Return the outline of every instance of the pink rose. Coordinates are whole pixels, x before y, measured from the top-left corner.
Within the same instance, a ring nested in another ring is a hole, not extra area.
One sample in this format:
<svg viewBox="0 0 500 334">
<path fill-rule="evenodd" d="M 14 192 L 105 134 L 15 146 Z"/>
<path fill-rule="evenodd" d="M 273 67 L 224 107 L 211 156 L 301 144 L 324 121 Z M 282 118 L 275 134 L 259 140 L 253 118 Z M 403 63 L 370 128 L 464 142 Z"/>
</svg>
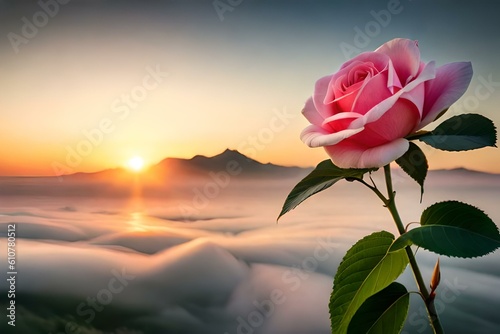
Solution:
<svg viewBox="0 0 500 334">
<path fill-rule="evenodd" d="M 432 122 L 466 91 L 472 76 L 472 68 L 470 62 L 460 62 L 452 63 L 436 68 L 433 61 L 426 64 L 421 61 L 417 42 L 406 39 L 395 39 L 386 43 L 373 52 L 366 52 L 359 55 L 343 64 L 337 73 L 321 78 L 316 82 L 314 94 L 306 103 L 302 113 L 312 124 L 302 131 L 301 138 L 309 147 L 324 147 L 334 164 L 343 168 L 364 168 L 381 167 L 402 156 L 409 149 L 409 142 L 405 137 Z"/>
</svg>

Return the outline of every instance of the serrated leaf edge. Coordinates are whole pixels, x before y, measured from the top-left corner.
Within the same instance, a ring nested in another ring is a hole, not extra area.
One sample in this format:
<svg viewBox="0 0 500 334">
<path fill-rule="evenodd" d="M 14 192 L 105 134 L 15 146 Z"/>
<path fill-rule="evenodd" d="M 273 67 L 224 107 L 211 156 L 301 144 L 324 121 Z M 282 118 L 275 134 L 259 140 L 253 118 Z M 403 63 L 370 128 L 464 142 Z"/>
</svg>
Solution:
<svg viewBox="0 0 500 334">
<path fill-rule="evenodd" d="M 466 230 L 469 233 L 473 234 L 478 235 L 482 238 L 488 239 L 499 244 L 498 247 L 486 253 L 481 255 L 471 256 L 462 256 L 445 254 L 441 252 L 438 252 L 422 245 L 413 242 L 409 237 L 405 237 L 406 233 L 397 238 L 390 247 L 388 251 L 390 253 L 396 252 L 401 250 L 408 246 L 415 245 L 422 248 L 432 252 L 436 254 L 442 255 L 447 257 L 469 259 L 482 257 L 492 253 L 496 251 L 500 246 L 500 241 L 489 237 L 486 237 L 478 233 Z M 411 231 L 423 228 L 432 228 L 436 227 L 447 228 L 454 228 L 459 229 L 458 227 L 449 225 L 441 225 L 434 224 L 430 225 L 425 225 L 414 229 L 408 232 L 409 234 Z M 402 239 L 405 241 L 404 246 L 400 246 L 396 249 L 393 249 L 393 245 L 399 240 Z"/>
<path fill-rule="evenodd" d="M 356 247 L 360 243 L 366 239 L 373 236 L 374 234 L 383 233 L 387 235 L 380 238 L 388 238 L 393 240 L 391 244 L 387 249 L 385 254 L 377 264 L 375 267 L 373 267 L 363 280 L 361 284 L 350 301 L 354 300 L 358 296 L 359 292 L 366 283 L 368 277 L 377 269 L 387 256 L 391 255 L 391 253 L 396 253 L 397 251 L 389 252 L 390 247 L 394 242 L 395 237 L 392 233 L 385 231 L 379 231 L 381 232 L 376 232 L 364 237 L 357 242 L 352 246 L 350 250 Z M 341 328 L 348 327 L 349 323 L 345 324 L 345 315 L 350 309 L 351 302 L 347 301 L 338 306 L 341 307 L 348 303 L 349 303 L 339 322 L 339 328 Z M 399 277 L 403 273 L 406 268 L 406 265 L 398 274 L 396 277 Z M 347 256 L 347 252 L 339 266 L 339 270 L 342 264 Z M 337 281 L 334 278 L 334 286 Z M 382 290 L 383 288 L 375 292 L 376 293 Z M 364 302 L 368 298 L 368 297 L 362 301 Z M 404 251 L 404 249 L 402 249 L 398 251 Z M 377 276 L 376 282 L 378 282 L 378 278 Z M 332 319 L 331 315 L 329 319 Z"/>
<path fill-rule="evenodd" d="M 487 145 L 480 148 L 488 147 L 497 147 L 496 143 L 498 139 L 498 133 L 497 128 L 494 122 L 490 119 L 482 115 L 475 113 L 468 113 L 466 114 L 462 114 L 453 116 L 445 120 L 440 124 L 433 130 L 425 132 L 421 131 L 421 135 L 413 136 L 412 135 L 408 136 L 408 140 L 415 140 L 417 139 L 422 142 L 434 148 L 442 151 L 451 152 L 471 151 L 479 148 L 463 149 L 457 150 L 449 150 L 436 147 L 422 140 L 422 138 L 436 136 L 442 136 L 444 135 L 435 134 L 434 131 L 439 128 L 442 124 L 456 117 L 467 115 L 472 115 L 479 116 L 490 121 L 493 128 L 495 141 L 494 141 L 493 145 Z M 455 136 L 453 135 L 445 135 L 448 136 Z"/>
</svg>

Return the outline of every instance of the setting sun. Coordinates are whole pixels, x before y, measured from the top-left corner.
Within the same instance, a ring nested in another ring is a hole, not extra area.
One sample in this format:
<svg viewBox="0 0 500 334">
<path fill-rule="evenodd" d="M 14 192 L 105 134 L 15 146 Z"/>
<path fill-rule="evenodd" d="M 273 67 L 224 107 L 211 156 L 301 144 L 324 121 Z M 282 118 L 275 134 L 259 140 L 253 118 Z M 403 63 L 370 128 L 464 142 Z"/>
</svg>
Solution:
<svg viewBox="0 0 500 334">
<path fill-rule="evenodd" d="M 137 172 L 141 171 L 144 167 L 144 161 L 142 157 L 138 156 L 134 156 L 128 161 L 127 166 L 130 169 L 136 172 Z"/>
</svg>

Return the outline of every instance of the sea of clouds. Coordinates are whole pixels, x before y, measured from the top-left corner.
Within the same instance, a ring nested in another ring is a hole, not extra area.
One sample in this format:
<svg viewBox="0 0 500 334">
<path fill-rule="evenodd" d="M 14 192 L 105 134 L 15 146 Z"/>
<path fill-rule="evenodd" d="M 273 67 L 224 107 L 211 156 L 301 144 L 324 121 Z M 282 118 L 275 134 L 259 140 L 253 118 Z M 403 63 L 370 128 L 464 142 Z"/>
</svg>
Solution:
<svg viewBox="0 0 500 334">
<path fill-rule="evenodd" d="M 234 180 L 203 206 L 196 206 L 194 186 L 178 192 L 179 196 L 131 197 L 95 196 L 72 196 L 30 195 L 29 188 L 42 179 L 0 179 L 3 189 L 0 198 L 0 236 L 5 241 L 7 225 L 16 224 L 17 243 L 16 328 L 9 326 L 4 318 L 0 323 L 1 333 L 102 333 L 270 334 L 325 334 L 330 333 L 328 307 L 333 275 L 346 250 L 358 239 L 372 232 L 383 229 L 396 233 L 389 215 L 373 194 L 359 184 L 343 182 L 307 201 L 276 223 L 276 218 L 286 195 L 298 179 L 288 179 L 277 182 L 244 181 Z M 500 255 L 499 251 L 483 258 L 471 260 L 441 258 L 442 280 L 436 304 L 446 330 L 452 333 L 500 333 L 498 310 L 500 303 Z M 466 201 L 481 208 L 498 223 L 500 219 L 498 205 L 500 177 L 467 172 L 435 173 L 429 177 L 423 203 L 419 204 L 419 188 L 399 172 L 395 177 L 398 204 L 405 222 L 417 221 L 423 208 L 437 201 L 452 199 Z M 414 293 L 405 333 L 431 333 L 421 300 Z M 427 280 L 438 256 L 419 250 L 416 255 Z M 399 280 L 411 290 L 416 290 L 411 272 L 406 271 Z M 18 188 L 24 184 L 29 191 L 9 196 L 8 187 Z M 1 293 L 0 303 L 4 311 L 7 305 L 6 293 Z M 3 269 L 7 259 L 7 253 L 2 251 L 0 257 Z M 5 279 L 0 284 L 1 292 L 9 289 Z M 374 180 L 382 185 L 379 175 Z"/>
</svg>

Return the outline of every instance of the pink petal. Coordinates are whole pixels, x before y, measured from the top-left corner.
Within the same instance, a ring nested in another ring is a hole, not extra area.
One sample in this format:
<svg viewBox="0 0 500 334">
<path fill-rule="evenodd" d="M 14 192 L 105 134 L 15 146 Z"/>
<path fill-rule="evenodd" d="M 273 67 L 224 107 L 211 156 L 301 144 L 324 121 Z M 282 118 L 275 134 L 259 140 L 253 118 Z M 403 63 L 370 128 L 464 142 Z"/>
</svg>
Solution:
<svg viewBox="0 0 500 334">
<path fill-rule="evenodd" d="M 346 94 L 341 96 L 333 101 L 332 104 L 336 104 L 337 107 L 339 112 L 348 112 L 352 111 L 352 107 L 356 98 L 358 94 L 359 90 L 363 83 L 361 82 L 357 84 L 350 87 L 348 88 L 351 88 L 346 91 Z"/>
<path fill-rule="evenodd" d="M 324 101 L 327 94 L 330 83 L 332 79 L 332 75 L 331 75 L 318 79 L 315 85 L 314 93 L 312 97 L 313 102 L 316 109 L 323 118 L 326 118 L 333 115 L 335 111 L 332 111 L 333 105 L 325 105 Z"/>
<path fill-rule="evenodd" d="M 399 138 L 384 145 L 372 148 L 368 148 L 355 144 L 348 140 L 340 142 L 339 144 L 325 147 L 325 149 L 334 164 L 342 168 L 378 168 L 386 165 L 402 156 L 409 149 L 409 142 L 405 139 Z"/>
<path fill-rule="evenodd" d="M 349 77 L 350 73 L 360 67 L 364 67 L 366 70 L 366 64 L 356 61 L 349 66 L 332 76 L 331 85 L 325 97 L 324 104 L 331 104 L 335 103 L 339 112 L 349 112 L 352 110 L 352 106 L 359 90 L 363 84 L 363 80 L 353 83 Z"/>
<path fill-rule="evenodd" d="M 302 111 L 302 113 L 307 120 L 312 124 L 316 125 L 317 126 L 321 126 L 324 121 L 324 118 L 319 114 L 314 105 L 312 98 L 309 98 L 306 102 L 304 107 Z"/>
<path fill-rule="evenodd" d="M 434 79 L 435 75 L 434 61 L 430 61 L 425 67 L 422 71 L 417 78 L 401 89 L 396 93 L 390 97 L 384 100 L 375 106 L 362 117 L 356 120 L 351 123 L 350 128 L 359 128 L 364 126 L 369 123 L 374 122 L 384 115 L 397 101 L 404 93 L 410 92 L 422 83 L 431 79 Z"/>
<path fill-rule="evenodd" d="M 352 112 L 344 112 L 332 116 L 324 120 L 324 124 L 335 121 L 348 118 L 358 118 L 363 116 L 363 115 L 358 113 Z"/>
<path fill-rule="evenodd" d="M 376 52 L 388 55 L 392 61 L 396 72 L 402 84 L 408 84 L 411 79 L 415 78 L 419 70 L 420 62 L 420 53 L 417 42 L 412 40 L 406 39 L 398 38 L 390 41 L 384 44 L 377 49 Z"/>
<path fill-rule="evenodd" d="M 346 94 L 348 94 L 361 85 L 362 80 L 355 81 L 354 78 L 355 76 L 352 74 L 356 73 L 356 69 L 363 67 L 365 70 L 370 68 L 364 63 L 354 62 L 348 67 L 343 69 L 337 73 L 333 75 L 331 83 L 332 84 L 331 88 L 327 94 L 325 102 L 331 101 Z"/>
<path fill-rule="evenodd" d="M 387 87 L 391 92 L 393 94 L 402 87 L 402 85 L 396 72 L 395 71 L 392 61 L 390 61 L 388 65 L 387 72 L 388 70 L 388 78 Z"/>
<path fill-rule="evenodd" d="M 401 95 L 401 99 L 406 99 L 412 102 L 416 107 L 419 113 L 421 120 L 424 107 L 425 93 L 425 83 L 422 83 L 409 92 L 406 92 Z"/>
<path fill-rule="evenodd" d="M 331 76 L 323 78 L 317 81 L 315 91 L 318 97 L 313 97 L 314 102 L 319 112 L 326 118 L 338 112 L 348 112 L 352 111 L 352 104 L 357 95 L 358 90 L 364 81 L 354 82 L 356 72 L 363 69 L 373 75 L 386 69 L 390 61 L 389 56 L 374 52 L 366 52 L 359 55 L 343 64 L 340 70 Z M 321 96 L 325 98 L 320 101 Z M 323 106 L 319 105 L 321 101 Z"/>
<path fill-rule="evenodd" d="M 440 113 L 451 106 L 455 102 L 465 93 L 470 83 L 473 72 L 472 67 L 470 62 L 457 62 L 440 66 L 436 71 L 436 78 L 425 83 L 425 100 L 422 118 L 422 122 L 418 126 L 417 130 L 433 122 Z"/>
<path fill-rule="evenodd" d="M 331 132 L 338 132 L 347 129 L 352 121 L 358 118 L 363 116 L 357 113 L 351 112 L 344 112 L 332 116 L 328 118 L 323 121 L 322 128 L 327 129 L 331 129 Z"/>
<path fill-rule="evenodd" d="M 353 105 L 352 111 L 357 113 L 364 114 L 368 112 L 372 108 L 379 103 L 392 95 L 390 91 L 387 87 L 388 76 L 387 75 L 387 71 L 385 71 L 375 75 L 375 76 L 371 78 L 366 80 L 364 85 L 360 90 Z"/>
<path fill-rule="evenodd" d="M 408 100 L 401 97 L 380 119 L 374 122 L 366 124 L 364 131 L 349 138 L 349 142 L 356 142 L 363 146 L 370 147 L 381 146 L 398 138 L 402 138 L 410 134 L 415 127 L 420 121 L 420 113 L 415 104 Z"/>
<path fill-rule="evenodd" d="M 369 63 L 373 64 L 373 67 L 380 71 L 384 70 L 387 66 L 389 62 L 390 58 L 388 56 L 381 53 L 371 51 L 369 52 L 364 52 L 360 54 L 352 59 L 346 62 L 341 66 L 341 70 L 351 67 L 355 63 Z"/>
<path fill-rule="evenodd" d="M 333 133 L 327 131 L 320 127 L 314 125 L 310 125 L 303 130 L 300 136 L 303 142 L 310 147 L 317 147 L 330 145 L 334 145 L 351 136 L 363 130 L 363 128 L 357 129 L 348 129 Z"/>
</svg>

